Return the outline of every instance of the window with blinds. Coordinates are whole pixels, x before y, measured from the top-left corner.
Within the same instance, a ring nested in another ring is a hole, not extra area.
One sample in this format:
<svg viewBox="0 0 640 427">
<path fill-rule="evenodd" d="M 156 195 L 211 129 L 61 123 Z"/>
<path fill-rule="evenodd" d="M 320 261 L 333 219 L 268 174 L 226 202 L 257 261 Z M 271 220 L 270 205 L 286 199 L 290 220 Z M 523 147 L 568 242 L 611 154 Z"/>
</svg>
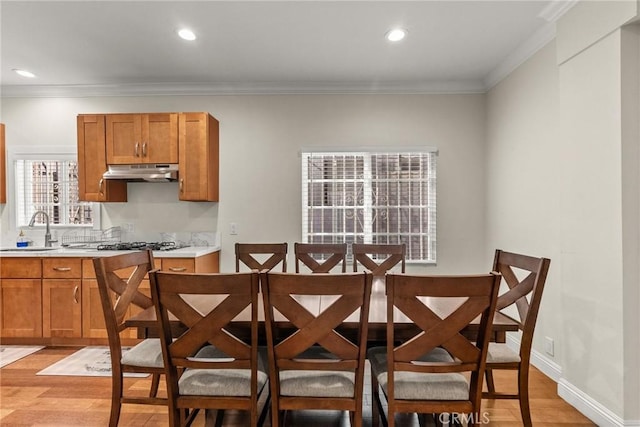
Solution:
<svg viewBox="0 0 640 427">
<path fill-rule="evenodd" d="M 436 263 L 436 164 L 437 150 L 399 152 L 302 152 L 302 241 L 309 243 L 362 243 L 389 244 L 406 243 L 406 261 Z"/>
<path fill-rule="evenodd" d="M 35 160 L 17 159 L 14 164 L 16 215 L 16 223 L 18 227 L 27 226 L 33 214 L 40 210 L 48 214 L 51 225 L 59 225 L 72 226 L 76 225 L 87 226 L 93 225 L 92 203 L 78 200 L 78 169 L 76 161 L 66 160 Z M 35 223 L 43 226 L 46 222 L 43 215 L 37 215 Z"/>
</svg>

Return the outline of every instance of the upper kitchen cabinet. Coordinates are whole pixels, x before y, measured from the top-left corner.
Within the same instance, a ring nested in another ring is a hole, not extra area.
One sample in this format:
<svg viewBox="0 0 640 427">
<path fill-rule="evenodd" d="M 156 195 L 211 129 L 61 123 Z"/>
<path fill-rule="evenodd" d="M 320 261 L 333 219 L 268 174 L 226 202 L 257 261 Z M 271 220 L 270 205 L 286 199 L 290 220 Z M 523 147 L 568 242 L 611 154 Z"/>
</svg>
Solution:
<svg viewBox="0 0 640 427">
<path fill-rule="evenodd" d="M 219 201 L 219 121 L 207 113 L 179 113 L 179 199 L 190 201 Z"/>
<path fill-rule="evenodd" d="M 5 139 L 5 125 L 0 122 L 0 203 L 6 203 L 6 162 Z"/>
<path fill-rule="evenodd" d="M 127 183 L 123 181 L 112 181 L 103 179 L 103 175 L 107 170 L 105 143 L 105 115 L 79 115 L 77 119 L 78 147 L 78 167 L 79 199 L 87 201 L 108 202 L 127 202 Z"/>
<path fill-rule="evenodd" d="M 106 114 L 106 142 L 107 164 L 170 163 L 178 163 L 178 113 L 153 113 L 151 114 Z"/>
</svg>

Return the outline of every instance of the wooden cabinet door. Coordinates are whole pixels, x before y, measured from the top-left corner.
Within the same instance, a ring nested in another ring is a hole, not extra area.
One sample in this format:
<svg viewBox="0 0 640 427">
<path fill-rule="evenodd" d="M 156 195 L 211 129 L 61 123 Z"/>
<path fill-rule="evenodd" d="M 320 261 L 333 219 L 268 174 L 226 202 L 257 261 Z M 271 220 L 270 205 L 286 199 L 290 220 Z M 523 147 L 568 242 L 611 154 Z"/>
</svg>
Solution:
<svg viewBox="0 0 640 427">
<path fill-rule="evenodd" d="M 108 338 L 107 334 L 100 295 L 96 279 L 82 279 L 82 336 L 85 338 Z"/>
<path fill-rule="evenodd" d="M 142 119 L 141 115 L 135 114 L 110 114 L 106 116 L 106 142 L 107 164 L 135 164 L 142 163 Z"/>
<path fill-rule="evenodd" d="M 11 279 L 4 277 L 0 282 L 0 337 L 42 337 L 42 285 L 40 279 Z"/>
<path fill-rule="evenodd" d="M 219 122 L 207 113 L 180 113 L 179 118 L 179 199 L 191 201 L 218 201 L 219 157 Z"/>
<path fill-rule="evenodd" d="M 6 203 L 6 165 L 5 136 L 5 125 L 0 122 L 0 203 Z"/>
<path fill-rule="evenodd" d="M 81 279 L 45 279 L 42 281 L 43 315 L 42 324 L 44 337 L 61 338 L 74 338 L 82 336 L 81 287 Z"/>
<path fill-rule="evenodd" d="M 172 163 L 174 164 L 178 162 L 178 113 L 157 113 L 155 114 L 146 114 L 142 116 L 142 149 L 141 147 L 142 161 L 145 163 Z"/>
<path fill-rule="evenodd" d="M 116 114 L 106 115 L 106 140 L 107 164 L 174 163 L 178 163 L 178 113 L 153 113 L 151 114 Z"/>
<path fill-rule="evenodd" d="M 103 175 L 107 170 L 105 139 L 105 115 L 79 115 L 77 119 L 78 147 L 78 171 L 79 199 L 87 201 L 108 202 L 127 202 L 127 191 L 126 182 L 122 181 L 104 180 Z"/>
</svg>

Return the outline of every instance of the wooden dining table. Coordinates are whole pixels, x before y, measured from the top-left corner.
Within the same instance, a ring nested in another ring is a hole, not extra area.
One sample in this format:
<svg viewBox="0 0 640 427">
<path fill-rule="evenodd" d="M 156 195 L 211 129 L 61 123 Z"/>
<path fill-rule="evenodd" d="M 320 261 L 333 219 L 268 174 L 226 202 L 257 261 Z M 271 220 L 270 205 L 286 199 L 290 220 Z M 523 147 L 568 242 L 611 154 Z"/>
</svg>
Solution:
<svg viewBox="0 0 640 427">
<path fill-rule="evenodd" d="M 384 277 L 374 277 L 370 302 L 368 329 L 367 339 L 371 345 L 386 343 L 387 313 L 387 300 Z M 150 307 L 131 317 L 125 322 L 127 326 L 138 328 L 138 338 L 146 338 L 158 336 L 156 315 L 154 307 Z M 498 312 L 494 315 L 492 341 L 499 342 L 506 342 L 506 332 L 518 331 L 518 323 L 504 314 Z M 422 301 L 438 315 L 443 318 L 454 312 L 457 307 L 463 303 L 464 298 L 457 299 L 449 298 L 445 300 L 425 297 Z M 408 317 L 396 309 L 394 315 L 395 334 L 397 339 L 405 340 L 414 336 L 419 330 Z M 299 301 L 310 312 L 315 315 L 325 310 L 337 298 L 330 296 L 300 296 Z M 202 314 L 208 313 L 219 301 L 220 297 L 214 296 L 199 297 L 191 300 L 190 304 Z M 241 313 L 233 323 L 234 332 L 243 335 L 244 330 L 248 336 L 250 313 L 248 308 Z M 359 328 L 358 313 L 356 312 L 342 323 L 338 329 L 342 333 L 346 335 L 356 334 Z M 265 337 L 264 328 L 264 310 L 261 294 L 258 312 L 259 324 L 259 337 Z M 471 339 L 475 338 L 479 325 L 479 318 L 473 322 L 462 332 Z M 182 329 L 177 319 L 173 325 L 176 335 Z M 274 317 L 278 321 L 278 313 Z"/>
</svg>

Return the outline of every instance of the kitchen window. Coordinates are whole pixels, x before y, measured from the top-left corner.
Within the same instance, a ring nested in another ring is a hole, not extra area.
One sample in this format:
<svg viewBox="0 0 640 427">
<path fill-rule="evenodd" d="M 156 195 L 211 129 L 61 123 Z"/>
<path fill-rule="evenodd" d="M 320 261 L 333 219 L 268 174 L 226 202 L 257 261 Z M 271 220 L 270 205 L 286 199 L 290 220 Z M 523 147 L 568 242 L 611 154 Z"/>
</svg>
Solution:
<svg viewBox="0 0 640 427">
<path fill-rule="evenodd" d="M 93 226 L 96 215 L 93 203 L 78 200 L 78 171 L 77 160 L 72 153 L 63 153 L 39 154 L 28 152 L 16 152 L 10 154 L 10 160 L 13 170 L 13 179 L 15 215 L 15 222 L 16 228 L 27 226 L 34 213 L 38 211 L 47 212 L 51 226 Z M 42 214 L 35 217 L 35 225 L 43 225 L 47 222 Z"/>
<path fill-rule="evenodd" d="M 406 243 L 406 261 L 436 263 L 436 167 L 437 149 L 418 150 L 414 148 L 406 151 L 355 151 L 351 152 L 329 151 L 302 151 L 302 239 L 308 243 L 360 243 L 391 244 Z"/>
</svg>

